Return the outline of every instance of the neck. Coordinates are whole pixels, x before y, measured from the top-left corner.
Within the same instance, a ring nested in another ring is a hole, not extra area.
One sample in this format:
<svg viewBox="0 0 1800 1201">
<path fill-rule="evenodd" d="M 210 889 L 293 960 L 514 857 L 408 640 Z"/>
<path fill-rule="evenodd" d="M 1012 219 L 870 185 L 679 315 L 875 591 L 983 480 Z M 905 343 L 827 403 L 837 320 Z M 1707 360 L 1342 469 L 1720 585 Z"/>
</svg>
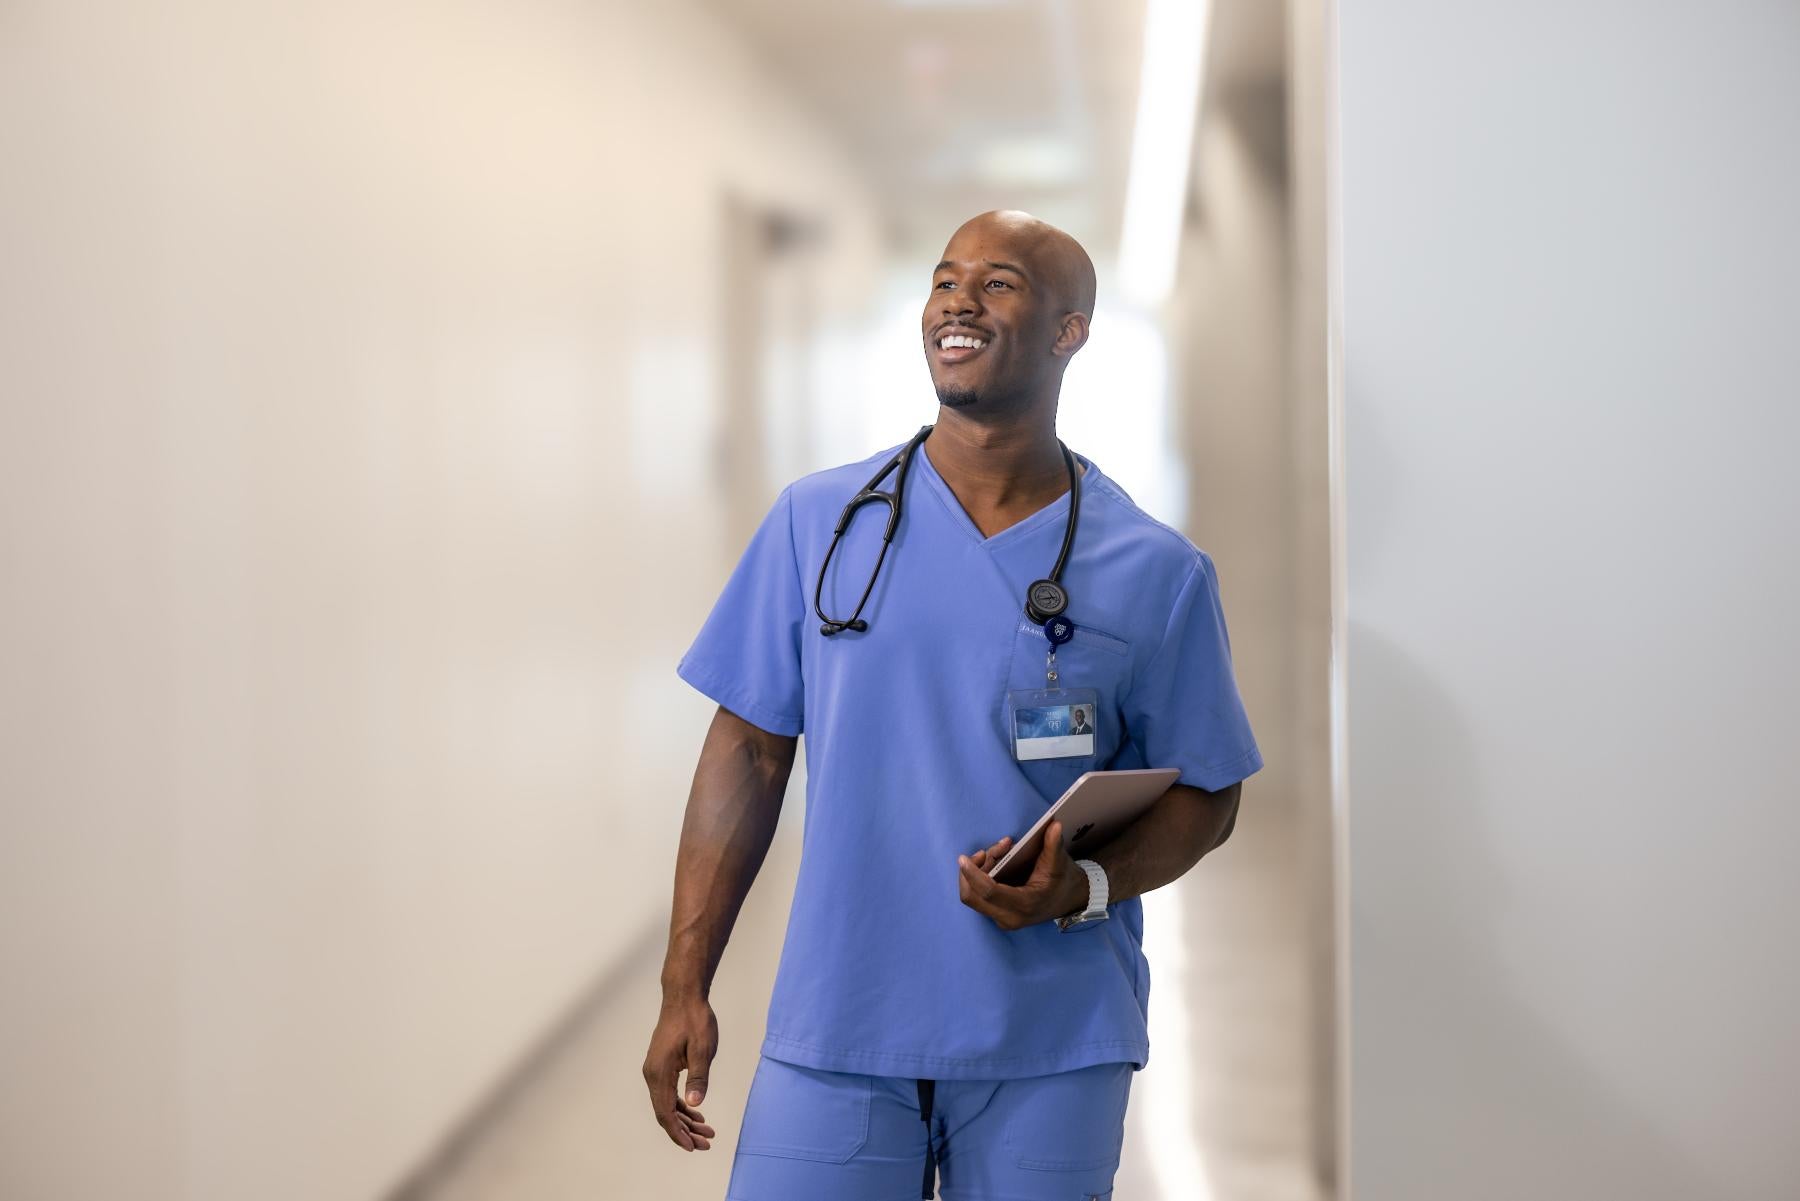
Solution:
<svg viewBox="0 0 1800 1201">
<path fill-rule="evenodd" d="M 986 492 L 1008 495 L 1029 491 L 1041 491 L 1046 481 L 1066 481 L 1066 472 L 1055 430 L 1053 413 L 1042 415 L 1032 414 L 1001 422 L 982 422 L 949 407 L 940 406 L 937 423 L 926 441 L 933 465 L 948 482 L 966 482 Z"/>
<path fill-rule="evenodd" d="M 1000 422 L 983 422 L 941 405 L 936 425 L 922 446 L 935 469 L 986 537 L 1050 503 L 1068 489 L 1067 470 L 1054 428 L 1054 410 Z"/>
</svg>

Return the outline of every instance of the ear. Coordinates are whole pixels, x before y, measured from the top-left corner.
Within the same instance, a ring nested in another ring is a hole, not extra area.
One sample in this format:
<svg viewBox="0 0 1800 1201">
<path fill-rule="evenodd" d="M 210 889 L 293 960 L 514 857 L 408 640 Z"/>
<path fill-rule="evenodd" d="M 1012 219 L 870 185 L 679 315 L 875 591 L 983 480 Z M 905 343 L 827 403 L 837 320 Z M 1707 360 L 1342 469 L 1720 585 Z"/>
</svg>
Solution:
<svg viewBox="0 0 1800 1201">
<path fill-rule="evenodd" d="M 1052 352 L 1059 357 L 1067 358 L 1073 356 L 1087 341 L 1089 330 L 1089 319 L 1087 315 L 1079 312 L 1070 312 L 1062 318 L 1057 337 L 1052 346 Z"/>
</svg>

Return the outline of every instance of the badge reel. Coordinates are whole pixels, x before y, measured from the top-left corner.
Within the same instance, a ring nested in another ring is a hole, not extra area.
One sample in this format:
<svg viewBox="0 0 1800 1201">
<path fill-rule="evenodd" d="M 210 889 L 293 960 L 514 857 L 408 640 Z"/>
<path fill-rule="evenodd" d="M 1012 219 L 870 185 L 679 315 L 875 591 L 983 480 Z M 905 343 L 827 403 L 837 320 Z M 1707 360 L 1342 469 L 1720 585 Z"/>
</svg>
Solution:
<svg viewBox="0 0 1800 1201">
<path fill-rule="evenodd" d="M 1057 649 L 1072 639 L 1076 627 L 1068 618 L 1056 615 L 1043 623 L 1043 632 L 1048 644 L 1044 688 L 1040 690 L 1013 690 L 1007 694 L 1008 712 L 1015 757 L 1020 762 L 1091 757 L 1095 754 L 1099 710 L 1096 690 L 1062 688 L 1057 665 Z"/>
</svg>

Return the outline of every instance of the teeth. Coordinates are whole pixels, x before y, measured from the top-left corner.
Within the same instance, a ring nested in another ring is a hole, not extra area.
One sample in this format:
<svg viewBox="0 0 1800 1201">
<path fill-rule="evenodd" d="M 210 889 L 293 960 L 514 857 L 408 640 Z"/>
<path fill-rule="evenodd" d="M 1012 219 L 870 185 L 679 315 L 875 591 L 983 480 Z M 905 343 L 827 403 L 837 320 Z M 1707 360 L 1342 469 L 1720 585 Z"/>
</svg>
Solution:
<svg viewBox="0 0 1800 1201">
<path fill-rule="evenodd" d="M 979 349 L 985 345 L 985 341 L 973 337 L 961 335 L 949 335 L 940 339 L 940 349 L 961 348 Z"/>
</svg>

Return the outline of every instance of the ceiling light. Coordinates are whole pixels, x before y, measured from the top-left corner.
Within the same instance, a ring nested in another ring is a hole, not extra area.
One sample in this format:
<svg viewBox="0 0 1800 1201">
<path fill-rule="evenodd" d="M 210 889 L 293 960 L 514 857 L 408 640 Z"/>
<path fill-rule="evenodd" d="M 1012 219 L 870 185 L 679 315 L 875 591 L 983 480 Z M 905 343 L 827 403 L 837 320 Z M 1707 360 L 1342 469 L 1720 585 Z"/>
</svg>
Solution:
<svg viewBox="0 0 1800 1201">
<path fill-rule="evenodd" d="M 1210 15 L 1209 0 L 1148 0 L 1139 94 L 1120 245 L 1119 282 L 1125 300 L 1145 308 L 1159 307 L 1172 288 L 1179 246 Z"/>
</svg>

